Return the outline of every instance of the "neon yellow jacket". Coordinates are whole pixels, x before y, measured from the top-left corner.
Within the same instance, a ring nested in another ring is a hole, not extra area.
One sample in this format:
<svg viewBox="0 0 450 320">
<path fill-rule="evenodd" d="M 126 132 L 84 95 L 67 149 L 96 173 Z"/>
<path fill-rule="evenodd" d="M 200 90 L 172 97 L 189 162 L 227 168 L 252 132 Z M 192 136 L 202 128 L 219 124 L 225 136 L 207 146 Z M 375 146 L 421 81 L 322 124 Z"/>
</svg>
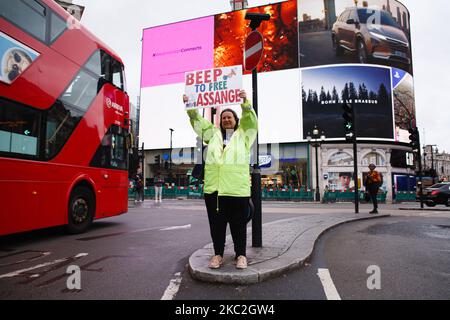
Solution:
<svg viewBox="0 0 450 320">
<path fill-rule="evenodd" d="M 208 150 L 205 163 L 205 176 L 204 193 L 211 194 L 217 191 L 219 196 L 244 197 L 250 197 L 251 193 L 250 188 L 250 156 L 251 148 L 256 138 L 258 129 L 258 123 L 256 114 L 248 100 L 241 105 L 243 113 L 238 128 L 234 133 L 228 145 L 223 149 L 224 143 L 222 133 L 220 128 L 216 128 L 213 124 L 202 117 L 197 110 L 189 110 L 188 114 L 191 120 L 191 124 L 194 130 L 197 134 L 208 146 Z"/>
</svg>

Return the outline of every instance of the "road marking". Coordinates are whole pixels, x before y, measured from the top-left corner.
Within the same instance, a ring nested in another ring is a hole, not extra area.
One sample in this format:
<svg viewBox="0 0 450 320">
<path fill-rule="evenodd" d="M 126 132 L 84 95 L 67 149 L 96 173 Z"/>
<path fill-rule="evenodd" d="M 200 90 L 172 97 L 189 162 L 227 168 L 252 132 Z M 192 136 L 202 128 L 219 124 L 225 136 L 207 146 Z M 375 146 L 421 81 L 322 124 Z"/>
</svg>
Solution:
<svg viewBox="0 0 450 320">
<path fill-rule="evenodd" d="M 9 266 L 20 264 L 27 262 L 29 262 L 43 258 L 47 257 L 47 256 L 51 255 L 51 252 L 44 252 L 27 250 L 27 251 L 18 252 L 16 253 L 4 256 L 1 256 L 0 259 L 24 254 L 29 253 L 38 253 L 39 255 L 32 257 L 28 259 L 19 260 L 15 262 L 11 263 L 4 264 L 0 264 L 0 267 L 4 267 Z"/>
<path fill-rule="evenodd" d="M 175 276 L 176 278 L 171 280 L 169 285 L 166 289 L 161 299 L 162 300 L 174 300 L 177 293 L 178 293 L 180 285 L 182 280 L 181 273 L 179 272 L 175 274 Z"/>
<path fill-rule="evenodd" d="M 191 228 L 191 224 L 183 226 L 177 226 L 171 227 L 160 229 L 160 231 L 167 231 L 176 230 L 185 229 L 189 229 Z"/>
<path fill-rule="evenodd" d="M 318 269 L 318 275 L 324 288 L 325 294 L 326 295 L 328 300 L 341 300 L 341 299 L 337 290 L 332 280 L 330 273 L 328 269 Z"/>
<path fill-rule="evenodd" d="M 110 237 L 114 237 L 123 235 L 127 235 L 151 231 L 165 231 L 183 229 L 190 229 L 192 225 L 188 225 L 184 226 L 179 226 L 169 227 L 163 226 L 150 228 L 134 230 L 132 231 L 126 231 L 108 234 L 76 239 L 79 241 L 89 241 L 101 239 Z"/>
<path fill-rule="evenodd" d="M 71 257 L 55 260 L 47 263 L 41 264 L 25 269 L 15 271 L 6 274 L 0 275 L 0 279 L 7 278 L 12 278 L 20 275 L 27 272 L 38 269 L 54 265 L 65 262 L 71 259 L 76 259 L 84 257 L 88 255 L 88 253 L 81 253 L 73 257 Z"/>
</svg>

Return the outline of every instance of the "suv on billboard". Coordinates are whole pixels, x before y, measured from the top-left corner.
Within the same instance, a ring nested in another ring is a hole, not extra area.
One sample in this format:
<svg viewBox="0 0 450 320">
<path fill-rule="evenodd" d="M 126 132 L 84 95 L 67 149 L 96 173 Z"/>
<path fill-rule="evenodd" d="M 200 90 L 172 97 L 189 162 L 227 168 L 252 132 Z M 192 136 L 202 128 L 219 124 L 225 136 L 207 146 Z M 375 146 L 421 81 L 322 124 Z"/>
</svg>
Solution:
<svg viewBox="0 0 450 320">
<path fill-rule="evenodd" d="M 337 56 L 343 55 L 345 50 L 356 53 L 359 63 L 366 63 L 373 59 L 380 59 L 390 63 L 400 63 L 408 66 L 411 64 L 410 49 L 410 44 L 405 32 L 388 11 L 366 8 L 355 8 L 346 9 L 334 24 L 332 30 L 332 35 L 333 47 Z"/>
</svg>

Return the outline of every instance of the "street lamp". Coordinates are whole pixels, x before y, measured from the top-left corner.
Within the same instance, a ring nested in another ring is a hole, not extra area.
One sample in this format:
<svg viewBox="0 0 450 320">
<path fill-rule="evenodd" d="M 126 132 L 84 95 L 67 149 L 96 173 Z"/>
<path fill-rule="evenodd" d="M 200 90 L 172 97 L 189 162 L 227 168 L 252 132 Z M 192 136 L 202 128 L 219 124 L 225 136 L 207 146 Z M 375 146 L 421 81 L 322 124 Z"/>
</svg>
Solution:
<svg viewBox="0 0 450 320">
<path fill-rule="evenodd" d="M 435 179 L 436 175 L 434 163 L 434 147 L 437 147 L 437 145 L 429 145 L 431 149 L 431 170 L 433 186 L 435 183 Z"/>
<path fill-rule="evenodd" d="M 316 196 L 315 197 L 317 202 L 320 202 L 320 196 L 321 198 L 319 187 L 319 172 L 318 151 L 318 147 L 325 141 L 326 137 L 323 131 L 320 135 L 320 130 L 315 125 L 312 135 L 308 131 L 307 139 L 310 144 L 315 148 L 316 171 L 316 193 L 315 191 Z"/>
<path fill-rule="evenodd" d="M 170 129 L 170 147 L 169 164 L 169 169 L 170 183 L 172 183 L 172 150 L 173 152 L 172 139 L 173 133 L 175 130 L 171 128 Z"/>
</svg>

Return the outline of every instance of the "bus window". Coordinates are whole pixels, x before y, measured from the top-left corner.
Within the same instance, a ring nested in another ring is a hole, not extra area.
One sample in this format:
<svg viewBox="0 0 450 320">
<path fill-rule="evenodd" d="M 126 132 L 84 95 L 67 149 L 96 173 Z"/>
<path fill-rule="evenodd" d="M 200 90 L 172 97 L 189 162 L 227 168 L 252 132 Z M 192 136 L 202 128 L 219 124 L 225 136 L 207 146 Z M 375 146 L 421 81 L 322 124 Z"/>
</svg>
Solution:
<svg viewBox="0 0 450 320">
<path fill-rule="evenodd" d="M 123 78 L 122 65 L 117 61 L 113 59 L 111 68 L 112 82 L 115 86 L 122 90 L 124 90 L 123 82 Z"/>
<path fill-rule="evenodd" d="M 36 110 L 2 101 L 0 109 L 0 152 L 9 154 L 5 156 L 16 157 L 25 156 L 38 157 L 39 153 L 39 136 L 41 120 L 41 114 Z"/>
<path fill-rule="evenodd" d="M 105 71 L 103 70 L 102 72 L 101 57 L 101 53 L 98 49 L 98 51 L 95 51 L 93 55 L 90 57 L 85 66 L 88 70 L 94 73 L 98 76 L 100 77 L 104 77 L 105 75 Z"/>
<path fill-rule="evenodd" d="M 46 42 L 46 8 L 37 1 L 35 0 L 27 0 L 3 1 L 0 1 L 0 16 L 10 21 L 19 27 L 43 42 Z"/>
<path fill-rule="evenodd" d="M 86 112 L 93 100 L 96 96 L 98 92 L 98 79 L 95 78 L 90 74 L 82 70 L 75 78 L 62 96 L 61 99 L 63 102 L 79 108 Z"/>
<path fill-rule="evenodd" d="M 64 106 L 61 102 L 57 102 L 48 112 L 46 126 L 45 153 L 45 158 L 50 159 L 56 156 L 67 141 L 75 128 L 80 121 L 83 115 L 81 112 L 74 109 L 70 110 Z"/>
<path fill-rule="evenodd" d="M 113 125 L 108 131 L 104 137 L 100 146 L 93 158 L 90 165 L 93 167 L 102 168 L 116 169 L 121 170 L 127 170 L 128 166 L 128 150 L 125 136 L 126 132 L 120 127 Z"/>
<path fill-rule="evenodd" d="M 126 168 L 125 147 L 125 139 L 122 135 L 116 134 L 112 134 L 111 140 L 111 167 L 118 169 L 124 169 Z"/>
<path fill-rule="evenodd" d="M 52 43 L 66 30 L 67 26 L 66 22 L 60 17 L 52 12 L 51 16 L 51 20 L 50 37 L 50 42 Z"/>
</svg>

